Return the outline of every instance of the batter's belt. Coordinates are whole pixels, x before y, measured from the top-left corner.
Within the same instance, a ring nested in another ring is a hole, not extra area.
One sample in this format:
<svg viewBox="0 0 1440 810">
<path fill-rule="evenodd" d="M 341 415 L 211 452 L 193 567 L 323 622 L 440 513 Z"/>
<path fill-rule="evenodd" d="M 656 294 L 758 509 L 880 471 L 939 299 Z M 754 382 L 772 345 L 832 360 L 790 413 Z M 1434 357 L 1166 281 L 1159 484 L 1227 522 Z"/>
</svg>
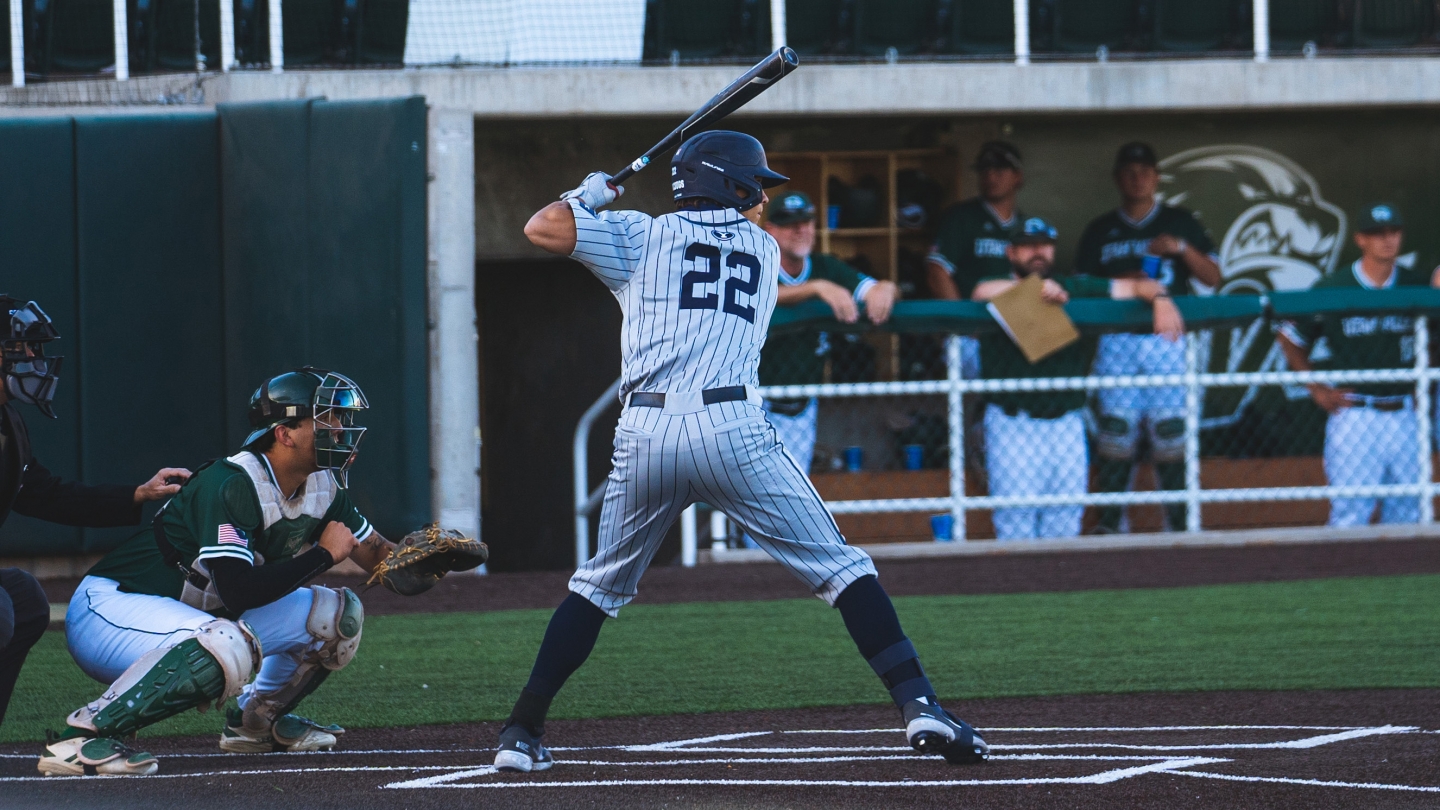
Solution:
<svg viewBox="0 0 1440 810">
<path fill-rule="evenodd" d="M 748 397 L 746 386 L 741 385 L 709 389 L 701 391 L 702 400 L 705 405 L 735 401 L 745 401 Z M 635 392 L 630 395 L 629 405 L 633 407 L 665 408 L 667 394 L 650 392 Z"/>
</svg>

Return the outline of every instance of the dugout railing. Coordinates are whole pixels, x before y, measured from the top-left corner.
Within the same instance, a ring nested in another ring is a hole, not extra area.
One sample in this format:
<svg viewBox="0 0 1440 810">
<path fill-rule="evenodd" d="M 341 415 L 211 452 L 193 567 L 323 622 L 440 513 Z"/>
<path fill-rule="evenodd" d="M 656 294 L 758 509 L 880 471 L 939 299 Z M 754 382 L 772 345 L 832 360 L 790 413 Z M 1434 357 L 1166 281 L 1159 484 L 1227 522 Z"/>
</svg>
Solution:
<svg viewBox="0 0 1440 810">
<path fill-rule="evenodd" d="M 762 396 L 777 399 L 806 398 L 945 397 L 948 495 L 937 497 L 902 497 L 830 500 L 827 504 L 834 515 L 922 513 L 951 515 L 954 540 L 968 539 L 967 518 L 973 512 L 1007 507 L 1185 505 L 1185 531 L 1201 532 L 1203 504 L 1324 500 L 1335 498 L 1417 498 L 1420 523 L 1433 523 L 1435 491 L 1432 450 L 1432 385 L 1440 376 L 1432 366 L 1428 318 L 1440 315 L 1440 290 L 1410 288 L 1372 291 L 1336 290 L 1274 293 L 1267 296 L 1179 297 L 1175 300 L 1187 322 L 1186 367 L 1183 374 L 1022 379 L 968 379 L 962 374 L 961 337 L 993 333 L 999 328 L 981 304 L 926 301 L 899 303 L 885 330 L 913 334 L 944 334 L 944 378 L 763 387 Z M 1096 392 L 1108 388 L 1183 387 L 1185 394 L 1183 489 L 1001 497 L 967 493 L 967 409 L 976 407 L 973 395 L 1001 392 L 1076 391 Z M 1308 485 L 1204 487 L 1201 478 L 1202 413 L 1206 391 L 1220 388 L 1303 385 L 1318 382 L 1336 386 L 1386 382 L 1413 385 L 1416 480 L 1358 486 Z M 1413 316 L 1414 365 L 1406 368 L 1316 371 L 1211 371 L 1203 367 L 1207 332 L 1323 317 L 1381 317 L 1389 315 Z M 575 432 L 574 455 L 577 561 L 589 557 L 590 518 L 602 501 L 604 484 L 592 489 L 588 481 L 588 442 L 593 425 L 616 402 L 619 380 L 585 413 Z M 1149 308 L 1134 301 L 1073 301 L 1065 309 L 1082 332 L 1143 332 L 1149 328 Z M 865 327 L 836 323 L 823 303 L 779 309 L 771 323 L 771 335 L 801 331 L 852 332 Z M 682 564 L 693 565 L 697 557 L 694 509 L 682 518 Z"/>
</svg>

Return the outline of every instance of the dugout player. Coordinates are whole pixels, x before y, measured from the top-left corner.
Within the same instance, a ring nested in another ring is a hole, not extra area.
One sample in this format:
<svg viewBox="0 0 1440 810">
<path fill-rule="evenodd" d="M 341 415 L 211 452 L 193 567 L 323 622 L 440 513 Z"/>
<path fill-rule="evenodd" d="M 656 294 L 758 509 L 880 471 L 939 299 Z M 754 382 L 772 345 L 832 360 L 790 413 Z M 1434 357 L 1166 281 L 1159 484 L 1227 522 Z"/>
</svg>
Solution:
<svg viewBox="0 0 1440 810">
<path fill-rule="evenodd" d="M 1108 278 L 1151 278 L 1174 294 L 1191 294 L 1193 282 L 1212 289 L 1219 285 L 1221 274 L 1212 238 L 1193 213 L 1186 209 L 1163 204 L 1158 197 L 1160 178 L 1156 153 L 1147 143 L 1131 142 L 1118 149 L 1112 174 L 1121 197 L 1121 206 L 1092 220 L 1082 234 L 1076 258 L 1076 272 Z M 1098 476 L 1101 492 L 1120 492 L 1128 488 L 1141 430 L 1145 430 L 1161 490 L 1184 488 L 1184 388 L 1102 389 L 1098 394 Z M 1101 336 L 1094 374 L 1108 376 L 1184 373 L 1185 341 L 1169 341 L 1156 336 L 1120 333 Z M 1114 532 L 1121 530 L 1122 507 L 1101 508 L 1099 531 Z M 1184 505 L 1176 504 L 1165 507 L 1167 528 L 1175 530 L 1185 527 Z"/>
<path fill-rule="evenodd" d="M 37 767 L 46 775 L 147 775 L 159 768 L 154 756 L 130 748 L 124 740 L 142 728 L 186 710 L 239 697 L 239 709 L 226 712 L 219 747 L 226 752 L 312 751 L 332 748 L 343 728 L 323 725 L 289 713 L 328 677 L 351 661 L 361 637 L 364 610 L 352 590 L 303 585 L 347 557 L 371 571 L 391 546 L 352 505 L 345 478 L 365 429 L 354 422 L 368 404 L 358 385 L 339 373 L 307 368 L 266 379 L 250 398 L 248 418 L 252 429 L 239 452 L 201 467 L 157 515 L 153 525 L 108 554 L 87 573 L 70 602 L 65 631 L 70 652 L 85 674 L 110 685 L 100 697 L 70 714 L 62 731 L 48 743 Z"/>
<path fill-rule="evenodd" d="M 33 452 L 23 416 L 13 403 L 33 405 L 45 415 L 55 419 L 52 403 L 63 358 L 44 355 L 44 345 L 60 337 L 50 318 L 39 305 L 0 295 L 0 408 L 0 525 L 12 512 L 64 525 L 100 528 L 139 524 L 142 503 L 170 496 L 181 488 L 170 479 L 185 480 L 191 473 L 183 468 L 164 468 L 139 487 L 116 485 L 89 486 L 60 480 L 43 466 Z M 40 638 L 49 624 L 49 601 L 37 580 L 24 570 L 0 568 L 0 724 L 29 650 Z"/>
<path fill-rule="evenodd" d="M 1085 391 L 988 394 L 984 418 L 987 469 L 991 496 L 1050 495 L 1079 495 L 1087 490 L 1089 467 L 1084 418 Z M 978 282 L 972 298 L 986 302 L 1012 288 L 1020 279 L 1037 274 L 1046 279 L 1042 294 L 1046 300 L 1061 304 L 1078 297 L 1137 298 L 1152 305 L 1155 335 L 1173 343 L 1183 337 L 1184 323 L 1165 286 L 1151 279 L 1111 279 L 1081 275 L 1053 278 L 1057 230 L 1038 217 L 1026 219 L 1006 250 L 1011 272 Z M 1086 377 L 1096 354 L 1096 338 L 1087 336 L 1032 365 L 1007 334 L 995 333 L 981 337 L 981 362 L 985 379 Z M 1074 537 L 1080 532 L 1084 506 L 996 508 L 993 517 L 997 540 Z"/>
<path fill-rule="evenodd" d="M 787 180 L 767 167 L 762 145 L 748 134 L 712 130 L 685 141 L 672 159 L 671 180 L 678 211 L 655 217 L 636 211 L 596 212 L 624 192 L 599 171 L 529 219 L 525 233 L 537 247 L 581 261 L 614 293 L 623 311 L 621 413 L 600 521 L 597 553 L 572 576 L 569 594 L 550 620 L 529 679 L 501 731 L 495 765 L 503 771 L 547 770 L 554 760 L 541 741 L 550 702 L 591 651 L 605 620 L 634 598 L 639 579 L 670 526 L 689 504 L 702 500 L 727 513 L 821 599 L 838 608 L 852 638 L 900 708 L 909 744 L 921 753 L 939 753 L 951 762 L 978 762 L 988 756 L 988 747 L 972 728 L 942 709 L 867 555 L 846 543 L 806 474 L 775 436 L 755 390 L 760 352 L 778 294 L 781 248 L 759 225 L 766 189 Z"/>
<path fill-rule="evenodd" d="M 806 193 L 790 192 L 769 203 L 763 228 L 779 245 L 780 266 L 777 305 L 791 306 L 816 297 L 826 303 L 841 323 L 855 323 L 860 317 L 859 305 L 863 305 L 865 318 L 878 325 L 886 322 L 900 293 L 894 282 L 877 280 L 860 272 L 833 255 L 813 254 L 816 238 L 815 207 Z M 765 386 L 823 384 L 824 364 L 831 347 L 827 333 L 801 333 L 768 338 L 760 357 L 759 382 Z M 807 473 L 811 467 L 816 437 L 818 400 L 812 399 L 766 400 L 763 404 L 780 442 Z"/>
<path fill-rule="evenodd" d="M 994 140 L 982 144 L 973 166 L 977 176 L 978 196 L 952 205 L 940 216 L 936 230 L 936 240 L 926 258 L 926 273 L 931 295 L 941 300 L 961 300 L 970 298 L 977 283 L 983 278 L 1006 275 L 1011 271 L 1006 249 L 1024 218 L 1017 205 L 1017 196 L 1024 184 L 1023 161 L 1019 149 L 1007 141 Z M 978 376 L 979 352 L 975 338 L 961 337 L 962 375 L 970 379 Z"/>
<path fill-rule="evenodd" d="M 1324 466 L 1330 486 L 1353 486 L 1416 483 L 1420 477 L 1413 382 L 1359 384 L 1338 388 L 1315 382 L 1307 386 L 1315 403 L 1328 413 L 1324 449 Z M 1283 323 L 1278 338 L 1291 370 L 1410 369 L 1415 364 L 1414 319 L 1406 314 L 1339 317 L 1317 317 L 1309 321 Z M 1352 264 L 1324 276 L 1312 289 L 1384 289 L 1399 286 L 1440 286 L 1440 267 L 1428 272 L 1421 266 L 1404 266 L 1399 263 L 1404 234 L 1404 221 L 1396 206 L 1379 202 L 1360 211 L 1354 240 L 1362 255 Z M 1376 498 L 1332 498 L 1329 519 L 1330 526 L 1369 525 L 1376 506 Z M 1420 518 L 1417 497 L 1389 497 L 1381 500 L 1380 523 L 1416 523 Z"/>
</svg>

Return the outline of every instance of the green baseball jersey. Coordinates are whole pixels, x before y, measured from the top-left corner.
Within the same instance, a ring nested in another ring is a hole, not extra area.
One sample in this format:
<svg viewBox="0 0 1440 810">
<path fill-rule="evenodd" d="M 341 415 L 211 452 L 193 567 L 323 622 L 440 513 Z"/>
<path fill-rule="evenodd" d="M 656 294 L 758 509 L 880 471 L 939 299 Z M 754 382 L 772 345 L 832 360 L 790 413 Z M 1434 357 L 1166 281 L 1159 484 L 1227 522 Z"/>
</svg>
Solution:
<svg viewBox="0 0 1440 810">
<path fill-rule="evenodd" d="M 983 335 L 980 340 L 982 376 L 987 379 L 1046 378 L 1084 377 L 1090 373 L 1099 339 L 1095 336 L 1083 336 L 1077 341 L 1034 364 L 1029 362 L 1019 348 L 1009 336 L 1002 332 Z M 1084 390 L 1065 391 L 987 394 L 987 402 L 1009 410 L 1023 410 L 1038 418 L 1054 418 L 1084 406 L 1087 396 Z M 1068 276 L 1055 279 L 1072 298 L 1110 297 L 1110 280 L 1091 276 Z M 1001 278 L 1015 278 L 1010 273 Z"/>
<path fill-rule="evenodd" d="M 807 385 L 823 383 L 825 359 L 830 350 L 828 333 L 801 332 L 768 338 L 762 350 L 759 368 L 760 385 Z M 834 256 L 817 253 L 808 258 L 800 276 L 792 277 L 782 270 L 778 275 L 780 286 L 794 286 L 816 279 L 833 282 L 849 290 L 859 303 L 876 281 Z"/>
<path fill-rule="evenodd" d="M 1082 234 L 1076 256 L 1075 267 L 1077 273 L 1110 278 L 1120 278 L 1143 272 L 1143 263 L 1150 241 L 1161 235 L 1170 235 L 1182 239 L 1201 252 L 1214 257 L 1215 247 L 1209 232 L 1188 209 L 1158 204 L 1140 221 L 1131 220 L 1120 210 L 1113 210 L 1094 219 Z M 1191 294 L 1191 273 L 1182 261 L 1162 257 L 1155 278 L 1175 294 Z"/>
<path fill-rule="evenodd" d="M 166 537 L 186 565 L 203 568 L 205 561 L 223 557 L 247 560 L 254 565 L 289 560 L 317 541 L 326 524 L 338 520 L 363 541 L 373 530 L 328 469 L 310 475 L 291 498 L 283 497 L 265 457 L 244 451 L 204 467 L 166 504 L 159 517 Z M 106 555 L 87 573 L 119 582 L 121 591 L 179 598 L 186 585 L 180 572 L 164 562 L 153 531 L 149 526 Z"/>
<path fill-rule="evenodd" d="M 942 265 L 953 277 L 962 299 L 969 299 L 977 283 L 984 278 L 1009 276 L 1011 265 L 1005 251 L 1026 217 L 1017 208 L 1008 221 L 1002 221 L 985 201 L 979 198 L 973 198 L 953 205 L 942 214 L 938 223 L 936 239 L 926 260 Z"/>
<path fill-rule="evenodd" d="M 1320 370 L 1411 368 L 1415 361 L 1414 318 L 1406 315 L 1384 315 L 1336 317 L 1317 316 L 1313 319 L 1282 324 L 1281 331 L 1296 345 L 1308 350 L 1313 367 Z M 1396 265 L 1388 282 L 1378 287 L 1365 277 L 1357 260 L 1351 266 L 1339 269 L 1321 278 L 1312 289 L 1373 289 L 1397 286 L 1430 286 L 1430 271 L 1419 266 L 1403 267 Z M 1414 383 L 1345 384 L 1339 387 L 1352 388 L 1356 393 L 1376 396 L 1401 396 L 1415 393 Z"/>
</svg>

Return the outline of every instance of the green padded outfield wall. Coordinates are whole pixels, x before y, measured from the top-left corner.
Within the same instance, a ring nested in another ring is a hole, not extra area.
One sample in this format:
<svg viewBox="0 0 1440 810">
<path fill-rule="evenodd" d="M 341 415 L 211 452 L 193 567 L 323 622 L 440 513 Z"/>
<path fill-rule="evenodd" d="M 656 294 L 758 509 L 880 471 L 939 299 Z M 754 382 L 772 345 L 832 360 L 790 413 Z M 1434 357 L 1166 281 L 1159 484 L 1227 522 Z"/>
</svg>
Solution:
<svg viewBox="0 0 1440 810">
<path fill-rule="evenodd" d="M 350 480 L 362 508 L 383 532 L 398 534 L 429 519 L 428 408 L 425 343 L 425 107 L 421 98 L 354 103 L 314 101 L 221 106 L 215 113 L 19 120 L 0 123 L 4 227 L 0 233 L 0 289 L 42 302 L 64 335 L 54 351 L 66 356 L 55 422 L 24 410 L 40 458 L 57 473 L 86 481 L 139 482 L 163 464 L 193 465 L 236 450 L 245 428 L 245 401 L 263 377 L 306 363 L 340 369 L 360 382 L 372 404 L 362 456 Z M 0 557 L 106 550 L 134 530 L 74 530 L 12 515 L 0 532 Z"/>
</svg>

